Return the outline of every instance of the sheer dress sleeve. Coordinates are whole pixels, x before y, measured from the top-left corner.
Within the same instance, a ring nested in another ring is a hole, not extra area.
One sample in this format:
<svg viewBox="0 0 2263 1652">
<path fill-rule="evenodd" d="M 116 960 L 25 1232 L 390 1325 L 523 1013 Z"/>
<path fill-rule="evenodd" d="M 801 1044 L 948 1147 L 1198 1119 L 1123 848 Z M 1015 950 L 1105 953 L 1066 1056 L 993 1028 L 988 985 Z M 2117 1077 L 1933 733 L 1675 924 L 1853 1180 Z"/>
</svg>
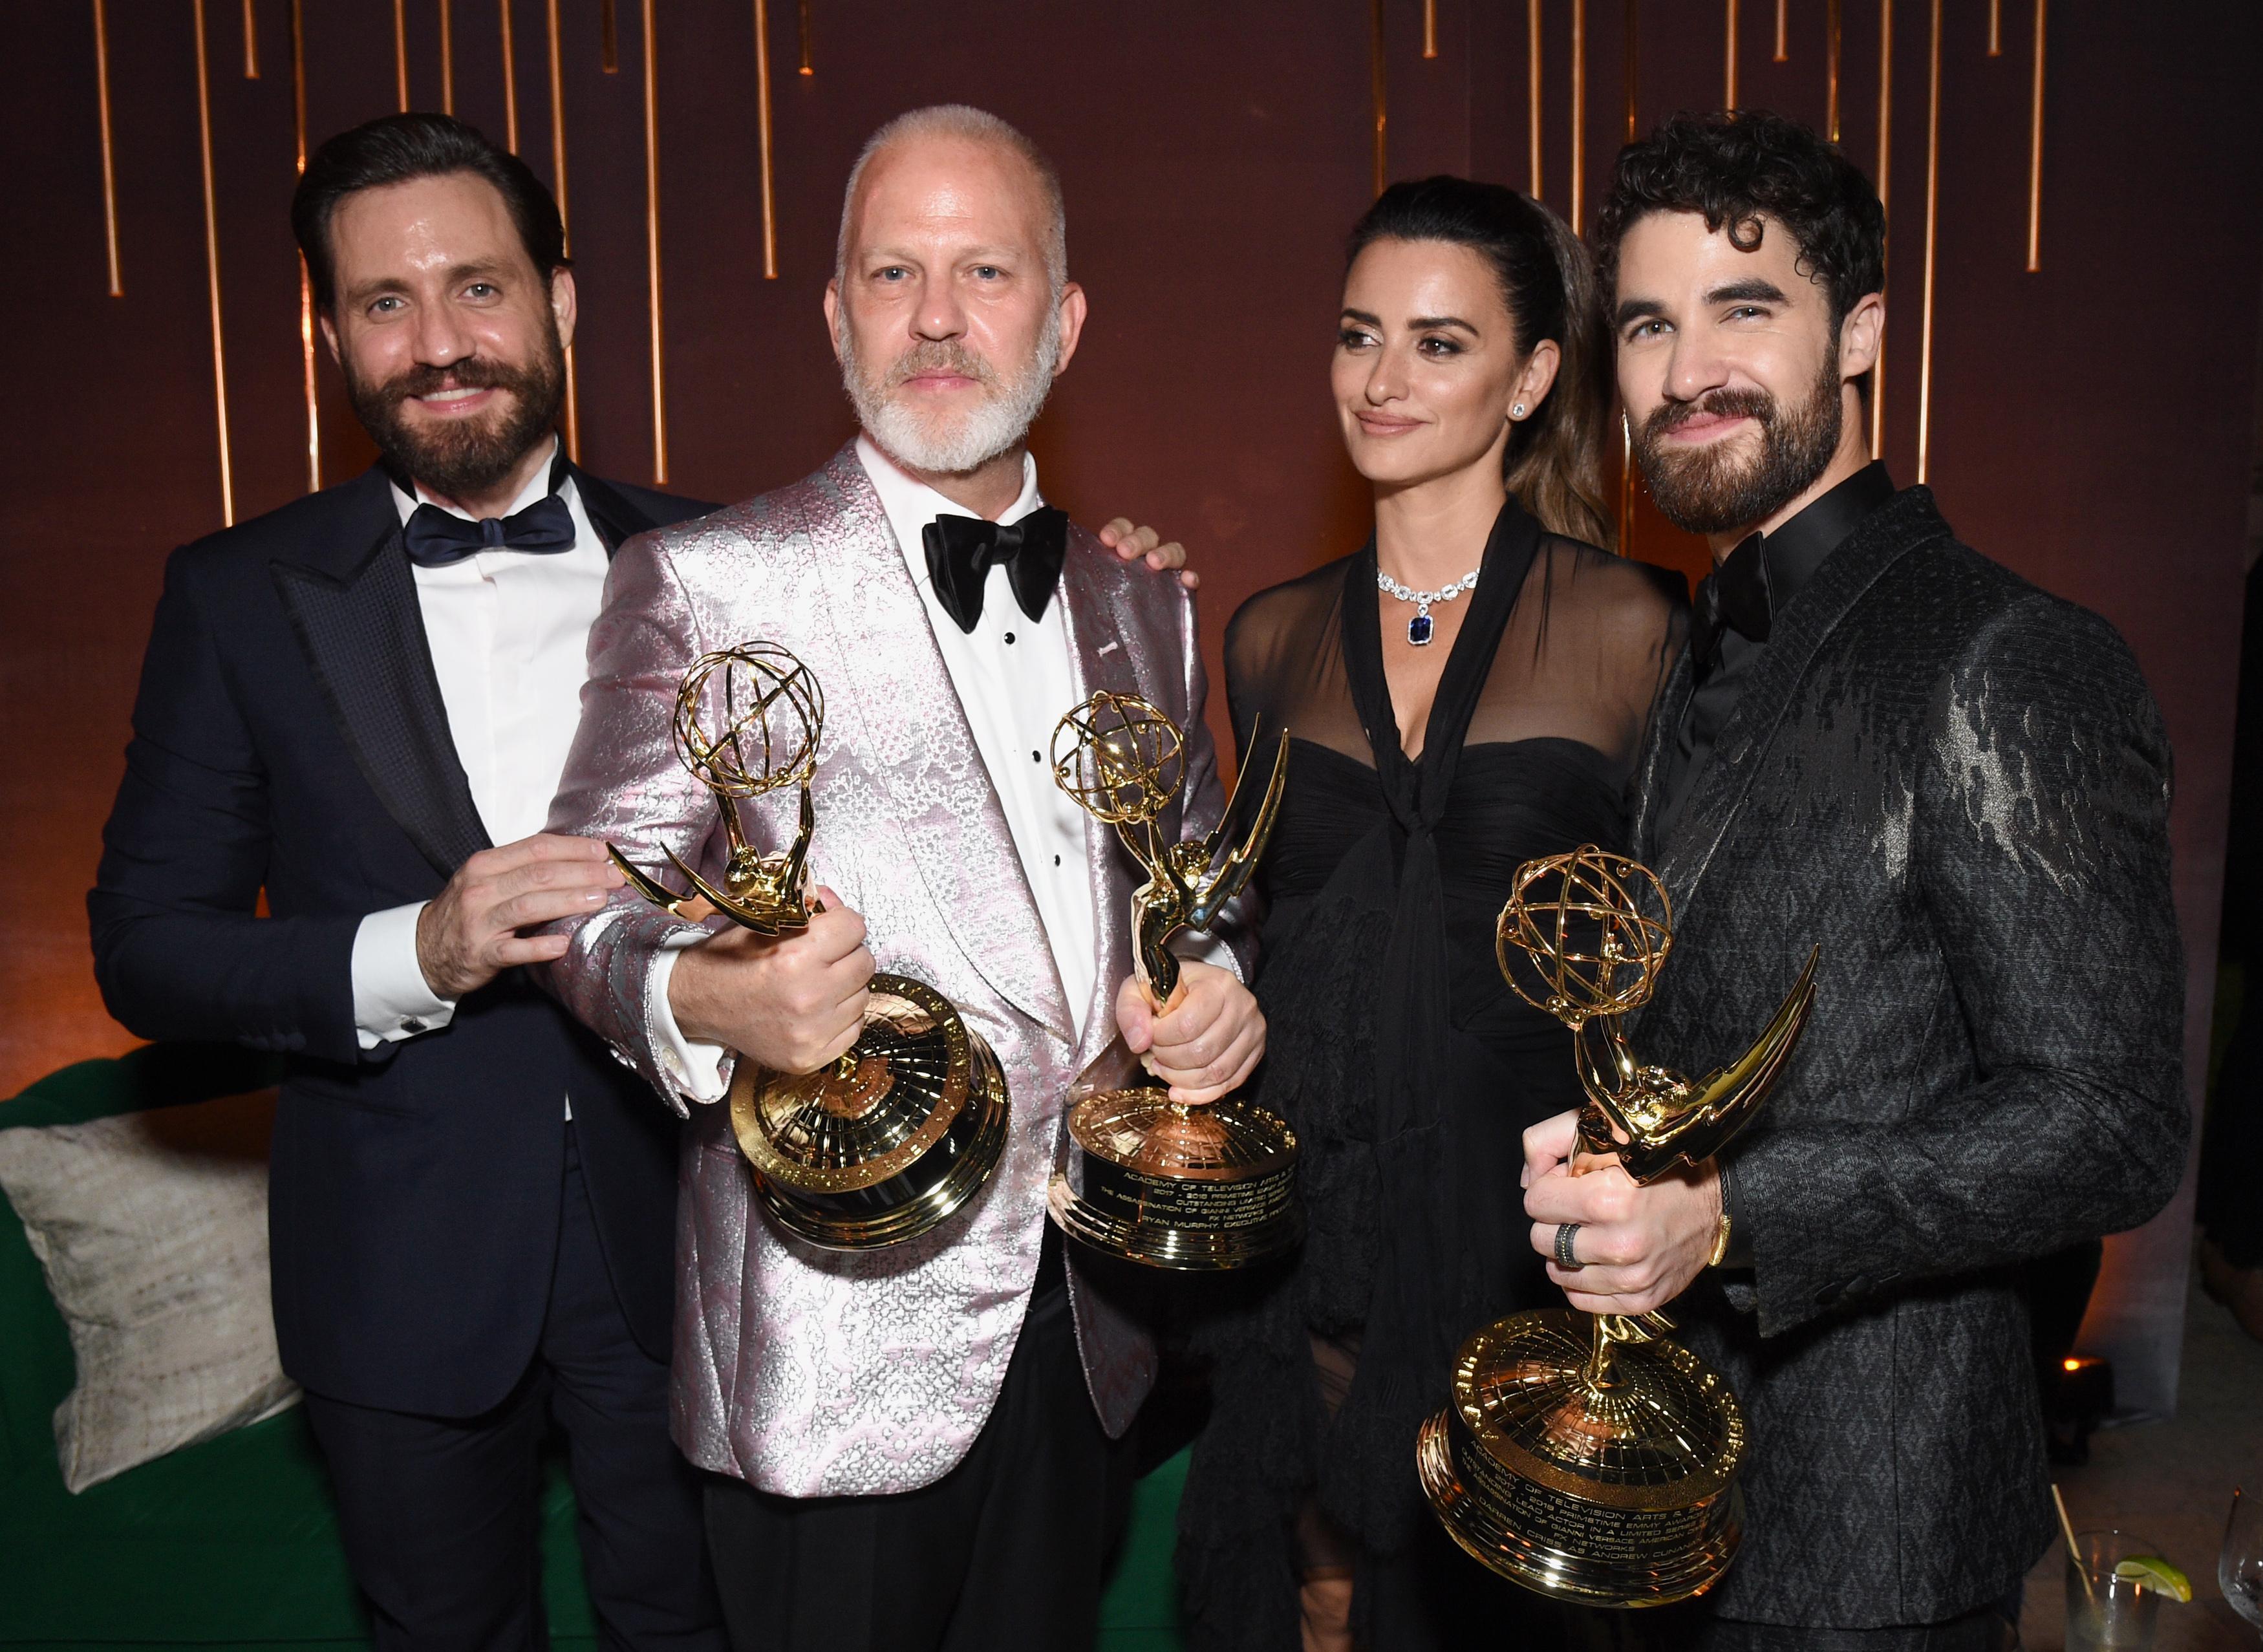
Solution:
<svg viewBox="0 0 2263 1652">
<path fill-rule="evenodd" d="M 1372 753 L 1348 692 L 1342 656 L 1341 604 L 1347 559 L 1338 558 L 1293 581 L 1264 591 L 1245 603 L 1232 618 L 1225 638 L 1226 685 L 1239 757 L 1245 761 L 1260 733 L 1269 740 L 1279 728 L 1372 767 Z"/>
<path fill-rule="evenodd" d="M 1570 539 L 1545 536 L 1500 643 L 1464 743 L 1469 747 L 1551 738 L 1575 741 L 1598 753 L 1622 790 L 1632 777 L 1663 683 L 1687 636 L 1688 606 L 1668 583 L 1674 576 Z"/>
</svg>

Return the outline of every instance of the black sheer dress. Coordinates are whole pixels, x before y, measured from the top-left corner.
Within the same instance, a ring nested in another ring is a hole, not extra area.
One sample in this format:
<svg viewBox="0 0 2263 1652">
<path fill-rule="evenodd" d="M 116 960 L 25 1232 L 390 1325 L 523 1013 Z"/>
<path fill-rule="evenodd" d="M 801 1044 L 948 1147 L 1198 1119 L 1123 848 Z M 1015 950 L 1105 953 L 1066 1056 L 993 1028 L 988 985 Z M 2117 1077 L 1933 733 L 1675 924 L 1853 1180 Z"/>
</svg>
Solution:
<svg viewBox="0 0 2263 1652">
<path fill-rule="evenodd" d="M 1414 761 L 1403 753 L 1385 677 L 1373 545 L 1247 602 L 1227 633 L 1227 690 L 1239 739 L 1286 727 L 1293 735 L 1285 801 L 1259 880 L 1265 904 L 1256 993 L 1269 1018 L 1269 1054 L 1254 1090 L 1298 1131 L 1309 1238 L 1291 1264 L 1225 1286 L 1196 1334 L 1212 1366 L 1213 1413 L 1196 1448 L 1182 1509 L 1180 1560 L 1190 1646 L 1206 1652 L 1294 1652 L 1300 1643 L 1298 1585 L 1307 1572 L 1351 1572 L 1356 1638 L 1370 1652 L 1546 1643 L 1556 1615 L 1451 1548 L 1424 1503 L 1413 1464 L 1417 1425 L 1446 1401 L 1452 1356 L 1465 1335 L 1507 1311 L 1561 1301 L 1531 1248 L 1519 1183 L 1522 1130 L 1579 1099 L 1567 1032 L 1510 992 L 1494 964 L 1493 923 L 1520 863 L 1587 843 L 1623 844 L 1626 789 L 1654 698 L 1683 630 L 1682 609 L 1652 569 L 1545 532 L 1512 499 L 1493 530 Z"/>
</svg>

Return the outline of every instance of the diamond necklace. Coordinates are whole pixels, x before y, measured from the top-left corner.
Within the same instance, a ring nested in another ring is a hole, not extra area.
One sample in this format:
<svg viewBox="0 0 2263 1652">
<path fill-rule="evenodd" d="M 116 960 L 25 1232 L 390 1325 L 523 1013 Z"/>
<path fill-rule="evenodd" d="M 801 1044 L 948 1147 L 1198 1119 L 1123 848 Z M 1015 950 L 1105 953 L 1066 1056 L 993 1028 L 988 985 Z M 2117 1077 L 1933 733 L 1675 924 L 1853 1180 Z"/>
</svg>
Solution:
<svg viewBox="0 0 2263 1652">
<path fill-rule="evenodd" d="M 1412 647 L 1428 646 L 1434 636 L 1434 622 L 1429 610 L 1432 604 L 1450 601 L 1473 589 L 1479 579 L 1480 569 L 1473 569 L 1460 579 L 1435 591 L 1417 591 L 1401 583 L 1385 573 L 1378 565 L 1377 575 L 1378 590 L 1401 601 L 1417 604 L 1417 612 L 1407 622 L 1407 641 Z"/>
</svg>

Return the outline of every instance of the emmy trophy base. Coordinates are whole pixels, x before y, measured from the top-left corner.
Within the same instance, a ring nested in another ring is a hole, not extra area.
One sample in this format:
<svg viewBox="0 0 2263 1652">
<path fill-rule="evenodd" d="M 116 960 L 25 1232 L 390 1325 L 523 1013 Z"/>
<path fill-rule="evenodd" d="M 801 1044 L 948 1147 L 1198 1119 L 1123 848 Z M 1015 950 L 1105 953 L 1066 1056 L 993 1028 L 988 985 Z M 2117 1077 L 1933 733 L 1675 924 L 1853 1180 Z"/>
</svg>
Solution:
<svg viewBox="0 0 2263 1652">
<path fill-rule="evenodd" d="M 1439 1520 L 1459 1547 L 1495 1572 L 1539 1593 L 1588 1605 L 1624 1608 L 1668 1605 L 1704 1592 L 1724 1573 L 1742 1538 L 1742 1501 L 1733 1479 L 1743 1452 L 1744 1421 L 1724 1382 L 1689 1352 L 1667 1342 L 1616 1346 L 1611 1388 L 1596 1390 L 1584 1375 L 1592 1346 L 1587 1315 L 1549 1309 L 1514 1315 L 1480 1331 L 1465 1342 L 1455 1370 L 1454 1402 L 1423 1424 L 1416 1446 L 1417 1470 Z"/>
<path fill-rule="evenodd" d="M 1052 1219 L 1070 1236 L 1113 1256 L 1157 1268 L 1192 1272 L 1231 1269 L 1266 1259 L 1292 1248 L 1303 1237 L 1302 1213 L 1295 1196 L 1296 1138 L 1284 1122 L 1238 1097 L 1202 1106 L 1175 1106 L 1160 1088 L 1101 1091 L 1079 1103 L 1070 1115 L 1071 1164 L 1051 1179 L 1047 1203 Z"/>
<path fill-rule="evenodd" d="M 1007 1083 L 992 1052 L 934 989 L 907 977 L 875 975 L 864 1032 L 842 1061 L 812 1075 L 781 1075 L 746 1065 L 735 1078 L 730 1093 L 733 1128 L 754 1170 L 763 1206 L 780 1228 L 806 1243 L 829 1250 L 862 1250 L 898 1243 L 927 1233 L 963 1206 L 987 1180 L 1004 1149 L 1010 1112 Z"/>
</svg>

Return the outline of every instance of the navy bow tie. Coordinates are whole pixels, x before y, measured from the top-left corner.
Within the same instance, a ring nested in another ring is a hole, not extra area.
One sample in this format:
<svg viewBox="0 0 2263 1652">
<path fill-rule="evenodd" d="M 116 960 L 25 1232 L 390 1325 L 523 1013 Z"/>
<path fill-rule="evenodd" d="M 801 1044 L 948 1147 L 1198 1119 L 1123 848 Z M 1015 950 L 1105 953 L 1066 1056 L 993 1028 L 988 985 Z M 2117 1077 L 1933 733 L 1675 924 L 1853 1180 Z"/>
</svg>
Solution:
<svg viewBox="0 0 2263 1652">
<path fill-rule="evenodd" d="M 1690 647 L 1693 660 L 1702 677 L 1717 663 L 1723 632 L 1732 629 L 1753 642 L 1767 642 L 1772 628 L 1773 597 L 1767 569 L 1764 537 L 1755 533 L 1741 541 L 1699 587 L 1691 623 Z"/>
<path fill-rule="evenodd" d="M 926 560 L 936 595 L 962 631 L 971 634 L 981 613 L 987 574 L 993 566 L 1004 563 L 1017 603 L 1033 622 L 1041 616 L 1056 584 L 1066 555 L 1066 513 L 1058 508 L 1042 507 L 1011 525 L 949 513 L 929 524 L 922 532 Z"/>
<path fill-rule="evenodd" d="M 472 521 L 429 503 L 420 504 L 404 525 L 403 534 L 408 558 L 421 567 L 446 567 L 488 549 L 502 549 L 541 554 L 570 551 L 577 541 L 575 523 L 566 502 L 555 493 L 510 516 Z"/>
</svg>

